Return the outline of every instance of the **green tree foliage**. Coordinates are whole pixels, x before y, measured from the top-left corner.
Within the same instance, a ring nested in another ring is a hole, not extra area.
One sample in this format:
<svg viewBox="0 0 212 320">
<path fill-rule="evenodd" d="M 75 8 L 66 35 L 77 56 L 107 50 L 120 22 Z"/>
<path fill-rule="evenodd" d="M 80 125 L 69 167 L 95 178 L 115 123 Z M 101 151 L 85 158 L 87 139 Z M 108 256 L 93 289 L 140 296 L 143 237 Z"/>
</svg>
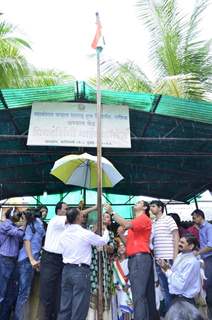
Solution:
<svg viewBox="0 0 212 320">
<path fill-rule="evenodd" d="M 0 88 L 10 87 L 10 86 L 14 87 L 18 86 L 19 80 L 22 77 L 26 74 L 28 68 L 27 65 L 27 61 L 21 53 L 22 48 L 30 48 L 29 44 L 23 40 L 19 38 L 13 36 L 15 29 L 11 24 L 4 22 L 6 21 L 1 21 L 0 24 Z"/>
<path fill-rule="evenodd" d="M 150 55 L 150 60 L 153 65 L 154 75 L 154 82 L 151 82 L 142 71 L 142 68 L 130 60 L 123 64 L 114 61 L 110 61 L 102 63 L 102 82 L 104 87 L 119 90 L 141 92 L 150 92 L 190 99 L 208 100 L 211 95 L 211 82 L 212 68 L 210 47 L 211 41 L 200 40 L 200 25 L 203 15 L 209 4 L 208 0 L 197 1 L 192 13 L 190 17 L 183 15 L 182 10 L 177 6 L 177 0 L 137 0 L 136 4 L 139 18 L 148 30 L 151 38 L 149 51 Z"/>
<path fill-rule="evenodd" d="M 58 85 L 66 83 L 69 83 L 74 80 L 74 76 L 68 75 L 61 71 L 49 70 L 39 70 L 32 67 L 31 68 L 27 74 L 28 75 L 23 76 L 20 82 L 21 87 L 32 87 L 47 86 Z"/>
<path fill-rule="evenodd" d="M 53 85 L 67 83 L 74 79 L 73 77 L 66 74 L 62 72 L 58 72 L 54 70 L 38 70 L 30 64 L 28 62 L 25 57 L 23 53 L 23 49 L 31 49 L 29 43 L 23 39 L 15 36 L 17 30 L 13 25 L 1 20 L 1 15 L 0 17 L 0 88 L 11 88 L 32 87 Z"/>
</svg>

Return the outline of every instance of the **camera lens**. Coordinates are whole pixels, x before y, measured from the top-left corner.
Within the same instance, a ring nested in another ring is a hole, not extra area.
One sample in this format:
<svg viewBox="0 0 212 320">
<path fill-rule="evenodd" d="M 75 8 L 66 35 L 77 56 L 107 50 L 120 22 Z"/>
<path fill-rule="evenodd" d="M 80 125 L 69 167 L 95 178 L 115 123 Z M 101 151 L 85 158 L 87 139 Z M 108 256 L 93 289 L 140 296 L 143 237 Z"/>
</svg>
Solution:
<svg viewBox="0 0 212 320">
<path fill-rule="evenodd" d="M 17 217 L 21 218 L 22 216 L 22 212 L 18 212 L 17 215 Z"/>
</svg>

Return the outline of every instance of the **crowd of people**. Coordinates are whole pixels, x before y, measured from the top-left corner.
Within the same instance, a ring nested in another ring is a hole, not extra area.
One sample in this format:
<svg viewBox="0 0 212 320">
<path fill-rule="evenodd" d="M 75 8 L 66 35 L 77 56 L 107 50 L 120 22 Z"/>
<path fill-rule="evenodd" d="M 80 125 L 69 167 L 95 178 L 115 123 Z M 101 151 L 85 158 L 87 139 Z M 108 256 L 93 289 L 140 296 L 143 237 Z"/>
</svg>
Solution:
<svg viewBox="0 0 212 320">
<path fill-rule="evenodd" d="M 142 200 L 133 205 L 134 218 L 130 220 L 125 219 L 113 210 L 109 204 L 105 204 L 103 210 L 103 236 L 98 235 L 96 226 L 87 224 L 88 214 L 96 210 L 96 206 L 87 209 L 77 208 L 71 208 L 64 202 L 59 202 L 55 208 L 55 216 L 49 221 L 48 226 L 45 221 L 48 211 L 47 207 L 31 208 L 21 211 L 17 208 L 12 207 L 7 210 L 0 224 L 0 320 L 7 320 L 77 320 L 96 319 L 98 281 L 98 256 L 102 258 L 103 298 L 103 308 L 105 319 L 114 320 L 157 320 L 164 316 L 166 320 L 207 319 L 212 319 L 212 225 L 206 221 L 203 211 L 197 209 L 192 212 L 193 225 L 188 228 L 182 227 L 178 214 L 166 214 L 164 203 L 158 200 L 154 200 L 149 203 Z M 29 300 L 34 277 L 36 272 L 40 273 L 39 296 L 39 303 L 35 315 L 29 312 Z"/>
</svg>

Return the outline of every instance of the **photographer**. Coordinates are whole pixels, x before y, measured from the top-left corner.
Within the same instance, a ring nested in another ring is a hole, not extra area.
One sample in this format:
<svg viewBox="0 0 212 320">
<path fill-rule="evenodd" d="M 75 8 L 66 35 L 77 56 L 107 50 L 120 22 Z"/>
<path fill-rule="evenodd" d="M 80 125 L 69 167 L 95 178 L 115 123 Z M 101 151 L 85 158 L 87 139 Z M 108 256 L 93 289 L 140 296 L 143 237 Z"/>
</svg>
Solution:
<svg viewBox="0 0 212 320">
<path fill-rule="evenodd" d="M 19 245 L 22 240 L 24 235 L 25 225 L 25 220 L 22 226 L 19 227 L 15 224 L 19 221 L 22 214 L 15 208 L 10 207 L 5 214 L 5 221 L 0 224 L 0 277 L 1 281 L 0 290 L 0 318 L 1 316 L 1 311 L 4 304 L 8 286 L 10 280 L 13 275 L 16 265 L 17 258 L 19 251 Z"/>
<path fill-rule="evenodd" d="M 37 217 L 36 209 L 32 208 L 27 210 L 23 213 L 26 220 L 26 227 L 25 234 L 23 239 L 24 241 L 23 248 L 20 250 L 18 259 L 19 289 L 15 310 L 15 320 L 23 320 L 25 313 L 25 308 L 29 298 L 32 282 L 35 270 L 38 270 L 40 265 L 40 251 L 42 246 L 42 242 L 45 232 L 43 224 L 40 218 Z"/>
</svg>

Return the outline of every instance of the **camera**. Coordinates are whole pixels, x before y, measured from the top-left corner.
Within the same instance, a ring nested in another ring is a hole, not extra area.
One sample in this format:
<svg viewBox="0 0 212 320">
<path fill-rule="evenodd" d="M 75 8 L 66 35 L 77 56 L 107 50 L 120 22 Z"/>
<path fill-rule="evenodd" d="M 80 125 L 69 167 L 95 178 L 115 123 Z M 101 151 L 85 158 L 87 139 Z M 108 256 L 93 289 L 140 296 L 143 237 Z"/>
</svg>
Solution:
<svg viewBox="0 0 212 320">
<path fill-rule="evenodd" d="M 20 218 L 22 217 L 22 212 L 17 212 L 16 215 L 19 219 Z"/>
<path fill-rule="evenodd" d="M 20 219 L 22 216 L 22 211 L 21 213 L 18 209 L 17 211 L 17 208 L 14 207 L 9 209 L 10 211 L 9 215 L 12 219 L 14 217 Z"/>
<path fill-rule="evenodd" d="M 35 208 L 28 208 L 21 213 L 24 215 L 26 219 L 35 218 L 37 213 Z"/>
</svg>

